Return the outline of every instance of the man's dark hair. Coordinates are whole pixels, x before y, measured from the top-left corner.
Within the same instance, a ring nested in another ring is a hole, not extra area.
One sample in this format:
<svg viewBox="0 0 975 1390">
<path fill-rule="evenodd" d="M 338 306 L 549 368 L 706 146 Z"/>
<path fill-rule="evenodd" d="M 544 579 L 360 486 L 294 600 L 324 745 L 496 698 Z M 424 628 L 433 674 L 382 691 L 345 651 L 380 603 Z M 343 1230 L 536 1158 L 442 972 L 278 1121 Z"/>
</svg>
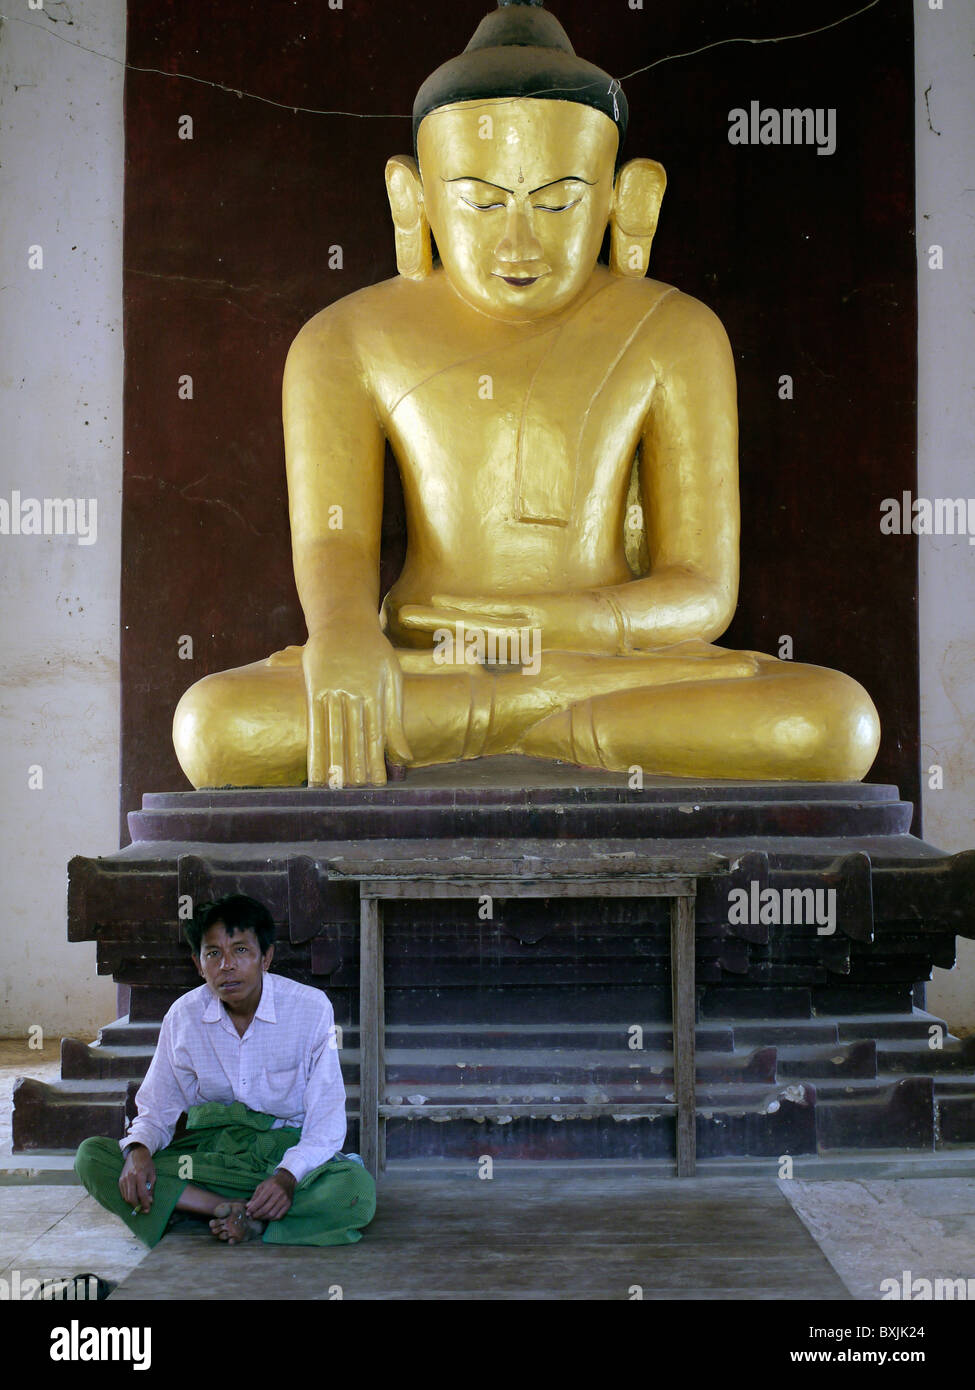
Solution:
<svg viewBox="0 0 975 1390">
<path fill-rule="evenodd" d="M 184 925 L 184 935 L 194 955 L 199 956 L 203 936 L 210 927 L 222 924 L 228 936 L 251 930 L 256 936 L 263 955 L 277 938 L 275 924 L 267 908 L 256 900 L 242 894 L 231 894 L 209 903 L 201 904 L 196 910 L 192 919 Z"/>
</svg>

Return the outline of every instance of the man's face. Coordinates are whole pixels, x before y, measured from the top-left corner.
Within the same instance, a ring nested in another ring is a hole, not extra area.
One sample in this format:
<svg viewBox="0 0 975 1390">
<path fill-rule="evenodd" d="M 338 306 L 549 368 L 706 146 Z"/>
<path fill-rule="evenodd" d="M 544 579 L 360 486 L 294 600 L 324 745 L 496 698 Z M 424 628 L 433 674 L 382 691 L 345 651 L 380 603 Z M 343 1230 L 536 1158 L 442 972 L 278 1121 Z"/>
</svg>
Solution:
<svg viewBox="0 0 975 1390">
<path fill-rule="evenodd" d="M 256 1008 L 261 996 L 264 973 L 269 966 L 273 955 L 273 945 L 263 956 L 255 933 L 249 929 L 228 935 L 223 922 L 209 927 L 202 937 L 199 956 L 196 960 L 197 968 L 210 989 L 227 1007 L 230 1012 L 249 1012 Z"/>
<path fill-rule="evenodd" d="M 594 271 L 611 208 L 618 137 L 614 123 L 603 113 L 575 103 L 543 99 L 500 99 L 459 104 L 433 112 L 423 120 L 418 133 L 418 153 L 426 212 L 450 285 L 471 307 L 498 319 L 526 323 L 568 307 L 585 287 Z"/>
</svg>

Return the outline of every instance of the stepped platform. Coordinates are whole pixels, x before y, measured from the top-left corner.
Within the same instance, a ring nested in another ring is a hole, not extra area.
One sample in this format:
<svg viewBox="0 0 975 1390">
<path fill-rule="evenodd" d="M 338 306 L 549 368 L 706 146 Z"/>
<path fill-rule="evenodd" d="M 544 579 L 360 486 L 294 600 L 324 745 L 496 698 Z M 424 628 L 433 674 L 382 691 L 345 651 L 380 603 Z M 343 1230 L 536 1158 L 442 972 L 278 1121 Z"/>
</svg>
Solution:
<svg viewBox="0 0 975 1390">
<path fill-rule="evenodd" d="M 720 854 L 729 872 L 700 881 L 697 902 L 697 1144 L 701 1159 L 899 1150 L 922 1154 L 975 1144 L 975 1045 L 952 1038 L 944 1021 L 925 1013 L 920 988 L 935 966 L 951 967 L 957 935 L 975 936 L 975 853 L 949 856 L 911 835 L 912 807 L 883 785 L 709 782 L 654 778 L 634 789 L 622 777 L 510 757 L 416 772 L 384 789 L 207 791 L 148 795 L 128 820 L 133 844 L 106 858 L 73 860 L 69 872 L 68 938 L 97 942 L 98 971 L 113 975 L 127 999 L 126 1015 L 102 1029 L 96 1045 L 65 1039 L 60 1082 L 22 1081 L 15 1092 L 14 1153 L 65 1152 L 90 1134 L 122 1135 L 167 1006 L 199 981 L 179 933 L 188 905 L 239 890 L 266 901 L 280 930 L 273 969 L 326 990 L 336 1010 L 349 1103 L 349 1148 L 358 1141 L 358 872 L 415 872 L 417 864 L 515 868 L 533 879 L 542 860 L 576 865 L 593 851 L 625 868 L 642 855 L 679 861 Z M 515 1159 L 660 1161 L 675 1151 L 668 908 L 665 899 L 520 898 L 514 893 L 483 908 L 477 901 L 405 901 L 386 904 L 387 1105 L 409 1107 L 410 1116 L 387 1120 L 388 1161 L 463 1160 L 489 1154 Z M 447 1121 L 450 1106 L 505 1106 L 503 1115 Z M 638 1119 L 618 1111 L 636 1102 L 650 1109 Z M 579 1114 L 593 1104 L 617 1113 Z"/>
</svg>

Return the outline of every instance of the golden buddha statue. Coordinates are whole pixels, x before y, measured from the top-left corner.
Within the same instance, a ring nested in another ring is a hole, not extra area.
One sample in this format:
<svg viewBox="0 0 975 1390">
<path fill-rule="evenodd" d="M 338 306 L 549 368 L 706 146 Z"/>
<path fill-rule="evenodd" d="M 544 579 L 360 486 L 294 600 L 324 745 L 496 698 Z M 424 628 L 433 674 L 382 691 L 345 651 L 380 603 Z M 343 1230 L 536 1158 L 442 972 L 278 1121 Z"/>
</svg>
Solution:
<svg viewBox="0 0 975 1390">
<path fill-rule="evenodd" d="M 389 764 L 414 767 L 509 752 L 607 769 L 700 778 L 847 780 L 864 778 L 878 752 L 879 722 L 871 699 L 854 680 L 831 670 L 715 646 L 737 607 L 739 535 L 736 384 L 732 354 L 722 324 L 704 304 L 645 275 L 667 177 L 654 160 L 619 161 L 628 108 L 617 81 L 577 57 L 559 22 L 535 0 L 502 0 L 461 55 L 436 71 L 418 93 L 414 114 L 415 159 L 395 156 L 386 167 L 399 275 L 328 306 L 301 330 L 290 349 L 284 377 L 283 408 L 295 578 L 309 633 L 307 642 L 242 668 L 206 677 L 185 693 L 175 714 L 174 738 L 181 765 L 194 786 L 383 785 Z M 379 557 L 385 440 L 397 458 L 405 500 L 409 544 L 403 571 L 379 607 Z M 610 265 L 597 263 L 607 224 L 611 232 Z"/>
</svg>

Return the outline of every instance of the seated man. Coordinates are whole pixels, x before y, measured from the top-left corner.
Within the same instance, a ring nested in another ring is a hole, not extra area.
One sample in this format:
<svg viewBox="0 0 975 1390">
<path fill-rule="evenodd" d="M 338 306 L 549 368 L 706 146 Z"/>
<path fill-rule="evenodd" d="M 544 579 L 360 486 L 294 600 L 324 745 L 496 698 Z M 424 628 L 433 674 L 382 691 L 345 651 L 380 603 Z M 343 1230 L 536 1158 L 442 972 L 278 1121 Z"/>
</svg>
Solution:
<svg viewBox="0 0 975 1390">
<path fill-rule="evenodd" d="M 270 973 L 275 927 L 267 908 L 247 897 L 234 894 L 207 906 L 185 928 L 195 964 L 206 984 L 178 998 L 164 1018 L 156 1052 L 136 1097 L 138 1114 L 121 1143 L 101 1137 L 83 1141 L 74 1168 L 89 1192 L 150 1247 L 160 1241 L 175 1211 L 206 1219 L 214 1236 L 230 1244 L 261 1236 L 265 1243 L 326 1246 L 358 1241 L 375 1212 L 375 1185 L 359 1160 L 339 1153 L 346 1134 L 345 1093 L 336 1046 L 332 1007 L 324 992 Z M 187 1111 L 187 1131 L 173 1143 L 177 1120 Z"/>
</svg>

